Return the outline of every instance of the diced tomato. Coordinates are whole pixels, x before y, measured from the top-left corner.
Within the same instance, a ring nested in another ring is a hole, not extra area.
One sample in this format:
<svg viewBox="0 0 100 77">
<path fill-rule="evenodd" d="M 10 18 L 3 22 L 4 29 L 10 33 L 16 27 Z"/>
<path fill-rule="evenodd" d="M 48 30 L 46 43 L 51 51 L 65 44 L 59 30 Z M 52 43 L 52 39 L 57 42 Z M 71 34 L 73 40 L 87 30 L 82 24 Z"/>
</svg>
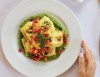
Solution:
<svg viewBox="0 0 100 77">
<path fill-rule="evenodd" d="M 42 30 L 42 28 L 41 28 L 36 31 L 38 33 L 40 33 Z"/>
<path fill-rule="evenodd" d="M 35 56 L 32 56 L 32 60 L 34 60 Z"/>
<path fill-rule="evenodd" d="M 63 38 L 67 37 L 66 36 L 66 34 L 63 34 Z"/>
<path fill-rule="evenodd" d="M 37 54 L 38 52 L 39 51 L 35 49 L 33 52 L 33 54 Z"/>
<path fill-rule="evenodd" d="M 34 25 L 36 24 L 34 20 L 32 23 L 32 26 L 36 26 Z"/>
<path fill-rule="evenodd" d="M 35 26 L 35 25 L 39 20 L 39 18 L 34 18 L 36 19 L 33 19 L 32 25 Z"/>
<path fill-rule="evenodd" d="M 42 52 L 42 49 L 38 49 L 38 52 Z"/>
<path fill-rule="evenodd" d="M 43 52 L 40 52 L 36 53 L 40 56 L 42 53 Z"/>
<path fill-rule="evenodd" d="M 36 33 L 37 30 L 36 29 L 32 29 L 32 32 L 35 33 Z"/>
<path fill-rule="evenodd" d="M 48 44 L 46 45 L 50 44 L 50 40 L 45 40 L 45 44 Z"/>
<path fill-rule="evenodd" d="M 39 61 L 39 59 L 38 58 L 34 58 L 35 61 Z"/>
<path fill-rule="evenodd" d="M 23 51 L 19 48 L 18 51 L 21 52 Z"/>
<path fill-rule="evenodd" d="M 39 55 L 41 55 L 41 52 L 36 53 Z"/>
<path fill-rule="evenodd" d="M 39 20 L 38 16 L 37 18 L 36 18 L 33 20 L 37 23 Z"/>
<path fill-rule="evenodd" d="M 44 34 L 45 37 L 48 37 L 50 35 L 48 34 Z"/>
<path fill-rule="evenodd" d="M 42 53 L 42 49 L 38 49 L 38 55 L 41 55 Z"/>
<path fill-rule="evenodd" d="M 39 56 L 33 56 L 32 59 L 36 61 L 39 61 L 40 60 Z"/>
<path fill-rule="evenodd" d="M 34 47 L 31 49 L 34 51 L 37 49 Z"/>
<path fill-rule="evenodd" d="M 42 30 L 42 28 L 38 29 L 37 30 L 35 29 L 32 30 L 33 33 L 37 33 L 37 34 L 41 32 Z"/>
<path fill-rule="evenodd" d="M 45 27 L 46 30 L 49 30 L 49 27 Z"/>
<path fill-rule="evenodd" d="M 43 55 L 39 55 L 39 58 L 43 58 Z"/>
<path fill-rule="evenodd" d="M 36 36 L 31 37 L 33 38 L 33 40 L 37 42 L 38 41 L 38 37 Z"/>
<path fill-rule="evenodd" d="M 32 48 L 27 52 L 33 53 L 34 52 L 36 48 L 34 47 Z"/>
<path fill-rule="evenodd" d="M 65 39 L 63 41 L 65 45 L 67 42 L 67 40 Z"/>
<path fill-rule="evenodd" d="M 57 53 L 59 56 L 61 54 L 61 50 L 58 50 Z"/>
<path fill-rule="evenodd" d="M 46 61 L 47 61 L 47 57 L 43 56 L 43 60 Z"/>
<path fill-rule="evenodd" d="M 47 51 L 47 48 L 45 47 L 42 49 L 45 51 Z"/>
<path fill-rule="evenodd" d="M 32 45 L 32 41 L 29 41 L 29 44 Z"/>
<path fill-rule="evenodd" d="M 32 53 L 33 51 L 33 49 L 31 49 L 27 52 Z"/>
</svg>

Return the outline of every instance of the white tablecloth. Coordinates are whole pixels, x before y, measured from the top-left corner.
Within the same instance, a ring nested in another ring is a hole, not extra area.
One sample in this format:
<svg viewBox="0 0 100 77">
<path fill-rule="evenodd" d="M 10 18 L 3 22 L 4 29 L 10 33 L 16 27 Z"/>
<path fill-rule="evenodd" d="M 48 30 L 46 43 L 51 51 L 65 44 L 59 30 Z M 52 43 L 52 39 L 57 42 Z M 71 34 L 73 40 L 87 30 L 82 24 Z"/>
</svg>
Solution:
<svg viewBox="0 0 100 77">
<path fill-rule="evenodd" d="M 98 4 L 97 0 L 84 0 L 84 2 L 82 3 L 78 3 L 74 1 L 76 0 L 58 0 L 62 2 L 66 5 L 74 12 L 80 23 L 81 30 L 82 32 L 82 36 L 83 38 L 86 42 L 88 46 L 93 52 L 94 57 L 96 61 L 97 65 L 95 76 L 95 77 L 99 77 L 100 69 L 100 62 L 99 47 L 99 43 L 100 27 L 100 6 Z M 0 77 L 27 77 L 21 74 L 12 67 L 8 62 L 5 57 L 1 48 L 1 42 L 0 45 Z M 0 0 L 0 34 L 1 32 L 2 25 L 4 21 L 4 20 L 13 7 L 17 5 L 19 3 L 25 0 Z M 57 77 L 77 77 L 77 69 L 78 67 L 76 62 L 70 69 L 63 74 Z M 1 40 L 1 35 L 0 38 Z"/>
</svg>

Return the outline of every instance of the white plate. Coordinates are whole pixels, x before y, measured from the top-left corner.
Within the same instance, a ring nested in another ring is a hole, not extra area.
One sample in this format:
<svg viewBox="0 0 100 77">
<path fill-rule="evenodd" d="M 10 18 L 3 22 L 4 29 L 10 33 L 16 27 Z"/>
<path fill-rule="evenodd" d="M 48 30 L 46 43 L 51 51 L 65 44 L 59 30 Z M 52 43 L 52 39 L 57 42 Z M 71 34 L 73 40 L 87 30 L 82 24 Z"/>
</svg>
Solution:
<svg viewBox="0 0 100 77">
<path fill-rule="evenodd" d="M 80 50 L 81 42 L 81 34 L 78 21 L 77 20 L 75 16 L 68 7 L 67 7 L 61 3 L 55 0 L 28 0 L 21 3 L 16 7 L 12 10 L 6 19 L 3 25 L 1 36 L 1 41 L 3 50 L 6 57 L 10 64 L 17 70 L 23 74 L 29 77 L 52 77 L 57 76 L 63 73 L 71 67 L 76 60 L 78 56 Z M 69 43 L 66 50 L 65 50 L 57 60 L 55 60 L 45 63 L 33 62 L 35 61 L 30 60 L 23 56 L 24 55 L 18 52 L 17 35 L 18 29 L 20 22 L 22 22 L 26 17 L 39 13 L 47 13 L 53 16 L 57 19 L 58 19 L 61 24 L 64 25 L 65 29 L 67 27 L 69 31 L 69 34 L 70 38 Z"/>
</svg>

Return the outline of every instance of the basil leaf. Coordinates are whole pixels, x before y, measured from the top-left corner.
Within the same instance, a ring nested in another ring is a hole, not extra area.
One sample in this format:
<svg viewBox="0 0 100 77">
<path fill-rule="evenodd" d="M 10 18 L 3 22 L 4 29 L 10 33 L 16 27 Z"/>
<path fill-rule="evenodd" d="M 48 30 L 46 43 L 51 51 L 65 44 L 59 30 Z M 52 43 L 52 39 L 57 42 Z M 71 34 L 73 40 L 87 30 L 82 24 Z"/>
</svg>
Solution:
<svg viewBox="0 0 100 77">
<path fill-rule="evenodd" d="M 43 48 L 45 44 L 45 40 L 42 34 L 39 33 L 37 36 L 38 38 L 38 42 L 40 43 L 40 47 Z"/>
</svg>

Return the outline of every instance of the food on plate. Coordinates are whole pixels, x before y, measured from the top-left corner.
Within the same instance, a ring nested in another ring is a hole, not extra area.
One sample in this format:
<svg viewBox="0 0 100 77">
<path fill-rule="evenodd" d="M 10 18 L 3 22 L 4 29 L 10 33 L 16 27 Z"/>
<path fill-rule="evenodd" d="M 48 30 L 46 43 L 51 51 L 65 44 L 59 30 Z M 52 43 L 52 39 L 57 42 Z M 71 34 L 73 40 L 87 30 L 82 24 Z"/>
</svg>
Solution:
<svg viewBox="0 0 100 77">
<path fill-rule="evenodd" d="M 47 61 L 53 60 L 59 57 L 66 47 L 68 43 L 68 31 L 65 30 L 57 20 L 47 14 L 37 14 L 39 15 L 32 16 L 24 21 L 19 27 L 18 32 L 18 38 L 19 52 L 21 52 L 27 57 L 36 61 L 46 62 Z"/>
</svg>

